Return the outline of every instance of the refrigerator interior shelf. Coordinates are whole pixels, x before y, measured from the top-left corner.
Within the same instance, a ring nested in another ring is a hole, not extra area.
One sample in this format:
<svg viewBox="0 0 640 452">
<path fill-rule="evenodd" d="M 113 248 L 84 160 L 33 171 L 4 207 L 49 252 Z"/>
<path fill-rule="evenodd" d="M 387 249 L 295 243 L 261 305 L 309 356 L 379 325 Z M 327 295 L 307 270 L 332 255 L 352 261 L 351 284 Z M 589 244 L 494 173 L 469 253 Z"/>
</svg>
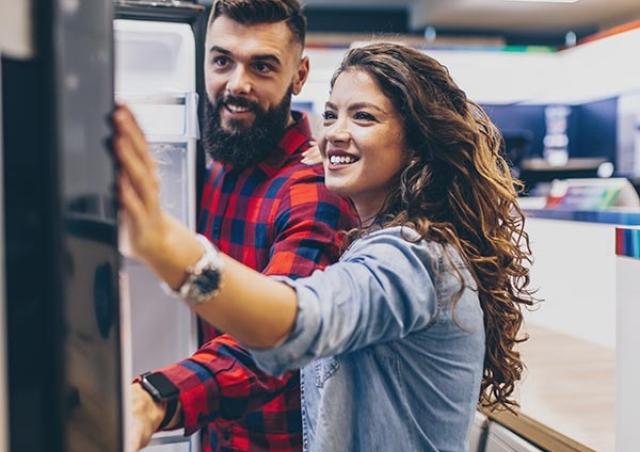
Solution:
<svg viewBox="0 0 640 452">
<path fill-rule="evenodd" d="M 197 106 L 198 98 L 197 93 L 172 94 L 168 93 L 154 94 L 129 94 L 117 93 L 115 98 L 129 106 L 137 118 L 147 137 L 155 136 L 159 137 L 151 141 L 185 141 L 199 138 L 199 132 L 197 112 Z"/>
</svg>

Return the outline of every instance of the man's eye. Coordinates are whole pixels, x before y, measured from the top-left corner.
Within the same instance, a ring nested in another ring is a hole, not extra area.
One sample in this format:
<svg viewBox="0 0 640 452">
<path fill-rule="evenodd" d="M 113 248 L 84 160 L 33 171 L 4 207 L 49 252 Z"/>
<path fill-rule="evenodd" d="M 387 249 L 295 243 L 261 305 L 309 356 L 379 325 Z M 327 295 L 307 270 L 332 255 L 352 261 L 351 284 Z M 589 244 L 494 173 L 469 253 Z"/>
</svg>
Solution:
<svg viewBox="0 0 640 452">
<path fill-rule="evenodd" d="M 335 120 L 337 117 L 335 113 L 331 111 L 325 111 L 322 115 L 322 116 L 325 121 L 330 120 Z"/>
<path fill-rule="evenodd" d="M 264 74 L 268 73 L 272 71 L 272 67 L 269 65 L 265 63 L 255 63 L 254 66 L 255 70 L 259 73 Z"/>
<path fill-rule="evenodd" d="M 213 63 L 216 67 L 221 68 L 227 66 L 229 63 L 229 59 L 226 57 L 222 56 L 218 56 L 213 59 Z"/>
<path fill-rule="evenodd" d="M 374 116 L 369 113 L 361 111 L 359 111 L 354 114 L 354 119 L 364 121 L 375 121 L 376 119 Z"/>
</svg>

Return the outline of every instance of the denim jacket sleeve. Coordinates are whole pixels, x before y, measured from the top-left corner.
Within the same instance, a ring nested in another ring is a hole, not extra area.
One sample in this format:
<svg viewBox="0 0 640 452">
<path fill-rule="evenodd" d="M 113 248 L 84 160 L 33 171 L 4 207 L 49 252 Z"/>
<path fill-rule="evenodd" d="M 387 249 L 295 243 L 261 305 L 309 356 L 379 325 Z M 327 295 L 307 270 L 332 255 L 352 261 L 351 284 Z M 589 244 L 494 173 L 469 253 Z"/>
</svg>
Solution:
<svg viewBox="0 0 640 452">
<path fill-rule="evenodd" d="M 378 231 L 354 242 L 339 262 L 313 274 L 309 277 L 296 280 L 285 280 L 297 293 L 298 309 L 295 327 L 283 344 L 271 350 L 251 350 L 259 366 L 270 372 L 278 375 L 288 369 L 299 368 L 316 359 L 358 350 L 373 344 L 395 340 L 427 327 L 435 318 L 437 307 L 436 291 L 431 277 L 436 265 L 430 255 L 425 241 L 413 243 L 405 239 L 407 229 L 396 227 Z M 409 230 L 411 236 L 416 237 L 415 231 Z"/>
</svg>

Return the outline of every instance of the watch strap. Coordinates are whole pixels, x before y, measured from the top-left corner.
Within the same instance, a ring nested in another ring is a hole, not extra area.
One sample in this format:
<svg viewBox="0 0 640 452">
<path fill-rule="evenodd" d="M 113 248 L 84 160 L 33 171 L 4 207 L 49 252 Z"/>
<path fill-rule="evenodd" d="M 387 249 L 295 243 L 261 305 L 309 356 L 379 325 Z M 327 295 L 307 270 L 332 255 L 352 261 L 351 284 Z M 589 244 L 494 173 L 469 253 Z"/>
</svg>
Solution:
<svg viewBox="0 0 640 452">
<path fill-rule="evenodd" d="M 182 284 L 177 289 L 173 289 L 163 282 L 161 284 L 164 291 L 172 296 L 182 300 L 192 307 L 196 306 L 214 296 L 219 292 L 221 284 L 220 280 L 224 265 L 220 251 L 204 236 L 199 234 L 195 235 L 202 246 L 203 252 L 202 256 L 192 265 L 185 270 L 186 277 Z M 202 280 L 207 284 L 212 284 L 211 277 L 215 282 L 211 289 L 203 292 L 202 287 Z"/>
<path fill-rule="evenodd" d="M 178 398 L 174 398 L 167 401 L 165 410 L 165 414 L 158 428 L 159 430 L 163 430 L 169 423 L 173 418 L 175 414 L 177 407 L 178 402 Z"/>
</svg>

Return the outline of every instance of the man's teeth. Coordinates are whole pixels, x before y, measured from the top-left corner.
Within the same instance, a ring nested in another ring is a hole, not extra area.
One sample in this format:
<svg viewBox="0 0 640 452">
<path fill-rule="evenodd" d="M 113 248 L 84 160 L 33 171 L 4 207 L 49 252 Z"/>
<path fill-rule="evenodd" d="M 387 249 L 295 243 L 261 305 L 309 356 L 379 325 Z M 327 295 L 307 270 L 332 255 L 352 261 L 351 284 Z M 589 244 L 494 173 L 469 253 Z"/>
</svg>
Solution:
<svg viewBox="0 0 640 452">
<path fill-rule="evenodd" d="M 243 113 L 249 111 L 249 109 L 245 107 L 242 107 L 230 104 L 226 104 L 227 109 L 233 113 Z"/>
<path fill-rule="evenodd" d="M 355 162 L 357 160 L 353 157 L 349 156 L 340 156 L 334 155 L 330 157 L 330 163 L 333 164 L 350 164 Z"/>
</svg>

